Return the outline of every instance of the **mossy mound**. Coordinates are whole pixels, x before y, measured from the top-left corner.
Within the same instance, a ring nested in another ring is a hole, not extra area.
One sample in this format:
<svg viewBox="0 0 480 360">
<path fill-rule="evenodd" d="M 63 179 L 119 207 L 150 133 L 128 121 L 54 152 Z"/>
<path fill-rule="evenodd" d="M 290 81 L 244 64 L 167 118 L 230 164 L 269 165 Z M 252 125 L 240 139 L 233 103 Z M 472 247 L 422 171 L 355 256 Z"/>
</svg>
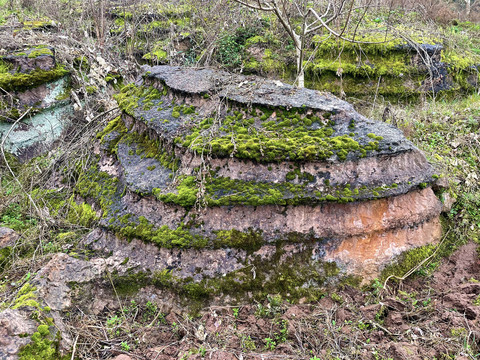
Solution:
<svg viewBox="0 0 480 360">
<path fill-rule="evenodd" d="M 460 53 L 454 44 L 439 35 L 432 36 L 413 29 L 406 29 L 402 26 L 396 26 L 398 32 L 408 34 L 400 37 L 385 30 L 383 24 L 367 21 L 369 25 L 365 28 L 360 27 L 353 33 L 343 34 L 348 39 L 354 39 L 355 42 L 339 39 L 332 36 L 319 34 L 312 37 L 306 50 L 304 66 L 305 70 L 307 87 L 355 98 L 366 99 L 381 96 L 393 102 L 402 102 L 415 100 L 426 94 L 432 94 L 444 96 L 456 95 L 460 92 L 466 93 L 476 89 L 478 82 L 477 66 L 480 62 L 480 57 L 473 51 L 469 53 Z M 283 49 L 279 41 L 263 36 L 255 35 L 245 41 L 245 53 L 243 63 L 246 72 L 254 74 L 268 74 L 294 80 L 296 71 L 292 50 Z"/>
<path fill-rule="evenodd" d="M 329 248 L 352 237 L 379 232 L 404 231 L 438 215 L 438 203 L 432 199 L 433 193 L 422 190 L 434 180 L 433 170 L 423 155 L 392 126 L 371 121 L 356 113 L 350 105 L 327 93 L 297 88 L 260 78 L 239 76 L 207 69 L 199 70 L 160 66 L 146 69 L 142 80 L 126 86 L 116 97 L 123 114 L 114 120 L 98 135 L 101 151 L 98 165 L 81 175 L 76 190 L 79 195 L 96 203 L 103 213 L 100 225 L 129 240 L 138 239 L 172 251 L 199 251 L 206 254 L 212 251 L 244 251 L 238 270 L 252 263 L 266 247 L 275 247 L 279 262 L 283 253 L 288 259 L 299 252 L 301 258 L 309 258 L 315 253 L 314 263 L 304 265 L 307 272 L 317 267 L 324 283 L 323 264 Z M 209 285 L 207 279 L 212 276 L 197 268 L 195 278 L 214 294 L 221 293 L 224 285 Z M 418 207 L 405 217 L 395 213 L 403 200 L 418 203 Z M 258 285 L 255 278 L 241 283 L 246 292 Z M 183 279 L 193 276 L 191 267 L 175 273 Z M 384 212 L 384 220 L 377 220 L 376 210 Z M 372 213 L 359 223 L 354 217 Z"/>
</svg>

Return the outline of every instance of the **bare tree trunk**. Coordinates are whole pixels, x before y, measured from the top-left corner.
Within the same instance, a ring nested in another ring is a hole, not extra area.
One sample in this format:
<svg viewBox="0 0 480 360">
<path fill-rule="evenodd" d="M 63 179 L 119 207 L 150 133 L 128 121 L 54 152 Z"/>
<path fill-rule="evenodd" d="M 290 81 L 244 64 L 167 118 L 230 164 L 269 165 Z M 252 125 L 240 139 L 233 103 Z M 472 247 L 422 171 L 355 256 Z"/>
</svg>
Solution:
<svg viewBox="0 0 480 360">
<path fill-rule="evenodd" d="M 297 70 L 296 81 L 297 85 L 300 89 L 304 87 L 304 79 L 305 77 L 303 65 L 303 49 L 298 47 L 296 47 L 296 52 Z"/>
<path fill-rule="evenodd" d="M 465 0 L 466 4 L 466 8 L 465 12 L 467 17 L 471 16 L 470 15 L 471 9 L 471 0 Z"/>
</svg>

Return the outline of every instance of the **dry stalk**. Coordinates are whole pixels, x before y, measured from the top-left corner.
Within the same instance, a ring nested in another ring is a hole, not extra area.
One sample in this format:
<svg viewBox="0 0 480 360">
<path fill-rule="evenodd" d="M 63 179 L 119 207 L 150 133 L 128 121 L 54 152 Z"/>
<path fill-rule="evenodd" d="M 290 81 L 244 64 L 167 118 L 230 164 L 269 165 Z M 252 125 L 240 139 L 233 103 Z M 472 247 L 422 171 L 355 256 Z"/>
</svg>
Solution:
<svg viewBox="0 0 480 360">
<path fill-rule="evenodd" d="M 387 289 L 387 283 L 390 279 L 394 278 L 400 281 L 403 281 L 423 266 L 424 264 L 435 256 L 443 243 L 447 237 L 450 231 L 450 229 L 449 229 L 440 242 L 433 253 L 429 256 L 426 258 L 416 266 L 411 269 L 401 277 L 395 276 L 397 275 L 392 275 L 388 276 L 384 282 L 383 287 L 383 289 Z"/>
</svg>

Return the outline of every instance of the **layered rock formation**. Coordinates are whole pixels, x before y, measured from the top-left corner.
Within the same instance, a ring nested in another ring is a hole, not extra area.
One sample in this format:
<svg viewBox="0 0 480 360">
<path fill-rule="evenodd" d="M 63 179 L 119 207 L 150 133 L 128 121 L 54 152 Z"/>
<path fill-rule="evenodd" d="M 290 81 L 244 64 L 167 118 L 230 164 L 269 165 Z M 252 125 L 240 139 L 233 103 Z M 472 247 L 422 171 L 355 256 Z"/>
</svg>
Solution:
<svg viewBox="0 0 480 360">
<path fill-rule="evenodd" d="M 364 280 L 372 279 L 398 254 L 413 247 L 436 242 L 442 233 L 438 218 L 442 206 L 429 186 L 436 176 L 422 153 L 409 142 L 398 129 L 386 124 L 372 121 L 355 112 L 352 106 L 330 94 L 298 88 L 257 77 L 247 77 L 206 69 L 197 70 L 165 66 L 145 67 L 143 79 L 124 88 L 116 98 L 124 114 L 111 122 L 100 135 L 99 163 L 80 178 L 77 188 L 79 194 L 94 201 L 103 212 L 101 226 L 116 233 L 117 238 L 97 233 L 89 238 L 89 244 L 96 250 L 102 250 L 127 263 L 130 270 L 155 273 L 161 284 L 178 285 L 200 294 L 247 293 L 260 289 L 302 296 L 310 289 L 317 289 L 333 276 L 349 274 Z M 136 239 L 128 245 L 121 238 Z"/>
<path fill-rule="evenodd" d="M 54 49 L 40 46 L 36 48 L 31 48 L 5 56 L 0 59 L 0 138 L 5 137 L 4 145 L 6 150 L 22 160 L 27 160 L 45 151 L 61 136 L 73 117 L 73 108 L 69 101 L 69 85 L 68 72 L 62 66 L 57 64 L 54 53 Z M 19 123 L 15 124 L 20 119 Z"/>
</svg>

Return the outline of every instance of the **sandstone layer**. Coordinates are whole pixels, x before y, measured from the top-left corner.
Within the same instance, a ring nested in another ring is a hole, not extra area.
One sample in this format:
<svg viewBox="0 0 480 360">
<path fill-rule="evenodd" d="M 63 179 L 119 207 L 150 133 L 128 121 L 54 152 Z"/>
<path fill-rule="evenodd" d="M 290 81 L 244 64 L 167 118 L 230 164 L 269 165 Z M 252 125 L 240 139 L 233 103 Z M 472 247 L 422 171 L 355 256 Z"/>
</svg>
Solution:
<svg viewBox="0 0 480 360">
<path fill-rule="evenodd" d="M 303 295 L 299 289 L 317 288 L 339 274 L 356 276 L 364 281 L 373 278 L 400 253 L 418 246 L 434 243 L 442 236 L 439 218 L 441 204 L 430 187 L 436 176 L 422 153 L 393 126 L 372 121 L 358 114 L 351 105 L 327 93 L 293 87 L 280 82 L 210 70 L 159 66 L 144 68 L 145 73 L 137 83 L 126 86 L 116 98 L 124 114 L 109 124 L 99 136 L 99 162 L 80 178 L 76 193 L 96 203 L 103 216 L 100 225 L 116 233 L 116 239 L 104 234 L 88 242 L 94 249 L 116 254 L 116 258 L 125 257 L 136 271 L 161 273 L 173 282 L 200 284 L 202 288 L 215 293 L 243 290 L 249 292 L 259 287 Z M 122 246 L 129 249 L 130 255 L 122 251 Z M 128 247 L 122 238 L 132 241 Z M 143 242 L 152 245 L 134 246 Z"/>
</svg>

